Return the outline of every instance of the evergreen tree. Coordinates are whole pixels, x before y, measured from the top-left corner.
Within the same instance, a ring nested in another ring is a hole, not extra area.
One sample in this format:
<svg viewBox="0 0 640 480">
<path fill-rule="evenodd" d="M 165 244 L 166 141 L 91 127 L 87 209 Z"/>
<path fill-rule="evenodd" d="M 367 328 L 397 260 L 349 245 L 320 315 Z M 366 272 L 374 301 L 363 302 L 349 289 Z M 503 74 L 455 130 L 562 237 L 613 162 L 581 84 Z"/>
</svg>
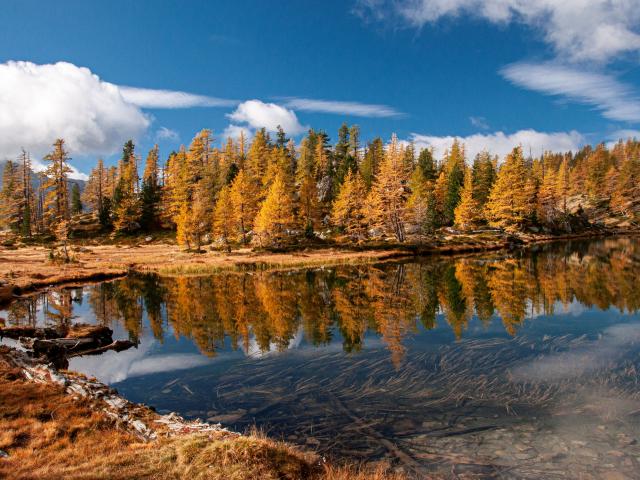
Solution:
<svg viewBox="0 0 640 480">
<path fill-rule="evenodd" d="M 417 164 L 421 171 L 422 176 L 425 181 L 430 181 L 435 182 L 437 175 L 437 170 L 435 162 L 433 158 L 433 151 L 429 148 L 422 148 L 418 156 Z"/>
<path fill-rule="evenodd" d="M 411 194 L 408 199 L 407 203 L 408 219 L 415 227 L 415 229 L 419 235 L 426 235 L 433 234 L 438 226 L 437 208 L 434 183 L 426 178 L 424 173 L 424 169 L 418 164 L 412 174 L 409 185 L 411 190 Z"/>
<path fill-rule="evenodd" d="M 77 183 L 73 183 L 71 193 L 71 214 L 76 215 L 82 213 L 83 207 L 81 200 L 81 194 L 79 186 Z"/>
<path fill-rule="evenodd" d="M 384 158 L 384 146 L 382 141 L 379 137 L 370 142 L 369 144 L 362 163 L 360 170 L 363 179 L 368 190 L 370 190 L 377 176 L 381 164 Z"/>
<path fill-rule="evenodd" d="M 496 175 L 495 165 L 498 162 L 486 151 L 485 151 L 478 154 L 474 160 L 472 170 L 474 197 L 477 202 L 479 208 L 483 209 L 488 199 L 491 190 L 495 181 Z"/>
<path fill-rule="evenodd" d="M 155 228 L 158 224 L 158 210 L 161 197 L 161 190 L 159 182 L 159 169 L 158 165 L 159 157 L 159 152 L 158 145 L 155 145 L 148 153 L 143 174 L 140 196 L 141 204 L 141 217 L 140 221 L 142 228 L 147 230 Z"/>
<path fill-rule="evenodd" d="M 465 162 L 464 153 L 464 147 L 455 139 L 451 148 L 445 157 L 444 168 L 446 170 L 447 188 L 444 200 L 443 211 L 443 224 L 450 225 L 454 222 L 455 209 L 460 200 L 460 194 L 464 181 Z"/>
</svg>

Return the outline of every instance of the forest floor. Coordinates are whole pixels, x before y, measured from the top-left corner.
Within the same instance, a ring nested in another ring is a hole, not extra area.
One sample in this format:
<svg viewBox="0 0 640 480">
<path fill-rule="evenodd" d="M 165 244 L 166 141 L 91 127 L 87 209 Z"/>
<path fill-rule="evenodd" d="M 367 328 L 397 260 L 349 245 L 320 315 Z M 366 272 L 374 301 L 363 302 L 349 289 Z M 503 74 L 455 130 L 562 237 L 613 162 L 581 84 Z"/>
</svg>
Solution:
<svg viewBox="0 0 640 480">
<path fill-rule="evenodd" d="M 164 275 L 195 275 L 210 274 L 227 270 L 244 270 L 289 269 L 328 265 L 374 263 L 419 255 L 450 254 L 517 248 L 525 245 L 566 239 L 635 232 L 625 231 L 606 231 L 598 230 L 575 235 L 558 236 L 533 234 L 515 236 L 491 231 L 468 234 L 440 234 L 420 243 L 407 243 L 401 244 L 389 242 L 373 243 L 353 247 L 338 245 L 334 246 L 316 245 L 285 251 L 258 251 L 248 248 L 235 249 L 229 253 L 206 247 L 199 253 L 184 251 L 168 238 L 162 238 L 155 240 L 142 237 L 133 237 L 116 242 L 104 238 L 72 241 L 68 248 L 72 261 L 68 263 L 52 262 L 49 257 L 50 247 L 41 245 L 0 245 L 0 304 L 7 303 L 17 296 L 53 285 L 86 283 L 123 276 L 132 271 L 141 272 L 154 272 Z"/>
</svg>

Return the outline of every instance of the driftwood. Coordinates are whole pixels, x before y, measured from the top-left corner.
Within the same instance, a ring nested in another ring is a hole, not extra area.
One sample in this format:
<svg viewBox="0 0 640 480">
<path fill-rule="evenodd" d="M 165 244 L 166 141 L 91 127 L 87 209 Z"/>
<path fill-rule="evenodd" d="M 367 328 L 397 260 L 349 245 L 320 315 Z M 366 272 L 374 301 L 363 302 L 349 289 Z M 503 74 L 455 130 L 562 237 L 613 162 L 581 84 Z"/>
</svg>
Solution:
<svg viewBox="0 0 640 480">
<path fill-rule="evenodd" d="M 107 351 L 112 350 L 118 352 L 126 350 L 137 345 L 137 344 L 129 340 L 116 340 L 110 344 L 92 349 L 72 353 L 67 356 L 72 357 L 88 355 L 95 355 L 103 353 Z"/>
<path fill-rule="evenodd" d="M 82 325 L 75 325 L 62 332 L 53 328 L 13 327 L 0 329 L 0 336 L 19 339 L 23 347 L 31 351 L 34 356 L 44 358 L 58 368 L 68 368 L 68 358 L 85 355 L 96 355 L 111 350 L 119 352 L 137 345 L 129 340 L 121 340 L 113 341 L 112 330 L 105 326 Z"/>
<path fill-rule="evenodd" d="M 23 337 L 28 338 L 42 338 L 46 339 L 59 338 L 63 336 L 59 330 L 50 327 L 40 328 L 29 326 L 14 326 L 8 327 L 0 328 L 0 338 L 9 338 L 17 340 Z"/>
</svg>

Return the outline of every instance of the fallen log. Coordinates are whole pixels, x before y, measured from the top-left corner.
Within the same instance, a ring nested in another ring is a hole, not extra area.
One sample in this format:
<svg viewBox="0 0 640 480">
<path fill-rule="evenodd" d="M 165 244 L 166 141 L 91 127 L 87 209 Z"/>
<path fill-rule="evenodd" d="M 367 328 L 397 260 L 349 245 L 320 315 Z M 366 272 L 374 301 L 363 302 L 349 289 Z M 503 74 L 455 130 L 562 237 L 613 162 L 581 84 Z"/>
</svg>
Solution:
<svg viewBox="0 0 640 480">
<path fill-rule="evenodd" d="M 107 351 L 112 350 L 118 352 L 126 350 L 137 345 L 136 343 L 129 340 L 117 340 L 106 346 L 98 347 L 93 349 L 76 352 L 69 354 L 68 357 L 73 357 L 89 355 L 95 355 L 103 353 Z"/>
<path fill-rule="evenodd" d="M 41 328 L 30 326 L 13 326 L 7 327 L 0 328 L 0 338 L 9 338 L 17 340 L 21 338 L 35 338 L 48 339 L 59 338 L 65 335 L 62 332 L 55 328 L 47 327 Z"/>
</svg>

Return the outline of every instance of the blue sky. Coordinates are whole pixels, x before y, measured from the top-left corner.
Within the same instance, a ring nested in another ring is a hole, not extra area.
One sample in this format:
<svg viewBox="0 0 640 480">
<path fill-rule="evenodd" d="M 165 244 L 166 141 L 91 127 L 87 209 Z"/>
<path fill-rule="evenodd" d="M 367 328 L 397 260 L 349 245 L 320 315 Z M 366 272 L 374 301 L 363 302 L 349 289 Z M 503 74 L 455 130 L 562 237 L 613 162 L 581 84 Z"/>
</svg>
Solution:
<svg viewBox="0 0 640 480">
<path fill-rule="evenodd" d="M 191 139 L 197 130 L 210 127 L 218 140 L 240 129 L 274 128 L 274 122 L 284 123 L 297 139 L 307 126 L 328 130 L 333 140 L 342 121 L 360 124 L 363 138 L 398 136 L 441 151 L 454 135 L 466 139 L 469 155 L 485 147 L 501 155 L 516 142 L 538 154 L 543 148 L 564 149 L 634 134 L 640 119 L 640 101 L 637 96 L 640 0 L 611 5 L 605 0 L 434 0 L 218 1 L 60 1 L 8 0 L 2 3 L 3 28 L 0 32 L 0 113 L 0 158 L 14 156 L 22 145 L 38 157 L 57 135 L 66 137 L 77 168 L 86 173 L 98 155 L 112 161 L 124 139 L 134 136 L 142 156 L 157 141 L 164 155 Z"/>
</svg>

